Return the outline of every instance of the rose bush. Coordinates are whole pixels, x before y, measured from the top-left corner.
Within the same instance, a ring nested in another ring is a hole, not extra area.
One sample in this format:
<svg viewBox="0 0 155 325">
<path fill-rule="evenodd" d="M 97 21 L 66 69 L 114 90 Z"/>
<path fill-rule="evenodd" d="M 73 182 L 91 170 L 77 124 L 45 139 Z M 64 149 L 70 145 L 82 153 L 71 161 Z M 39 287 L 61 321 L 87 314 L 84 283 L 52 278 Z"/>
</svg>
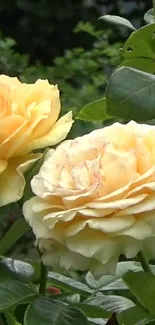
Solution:
<svg viewBox="0 0 155 325">
<path fill-rule="evenodd" d="M 57 87 L 49 84 L 47 80 L 39 80 L 34 84 L 26 84 L 22 83 L 16 78 L 12 78 L 4 75 L 0 75 L 0 185 L 0 206 L 2 206 L 18 200 L 22 197 L 25 184 L 23 173 L 28 170 L 31 166 L 41 155 L 39 154 L 33 153 L 34 150 L 57 144 L 65 138 L 69 131 L 73 122 L 71 112 L 62 117 L 57 121 L 60 111 L 60 106 L 59 91 Z"/>
<path fill-rule="evenodd" d="M 131 121 L 126 125 L 116 123 L 103 129 L 97 130 L 85 136 L 63 142 L 56 150 L 50 150 L 47 155 L 38 175 L 33 178 L 31 185 L 36 196 L 27 201 L 24 206 L 24 214 L 35 234 L 40 247 L 43 252 L 43 260 L 46 265 L 59 266 L 66 269 L 85 270 L 90 269 L 97 277 L 114 271 L 120 254 L 124 254 L 128 258 L 134 258 L 142 248 L 150 258 L 155 252 L 155 147 L 153 143 L 155 136 L 155 126 L 141 125 Z"/>
</svg>

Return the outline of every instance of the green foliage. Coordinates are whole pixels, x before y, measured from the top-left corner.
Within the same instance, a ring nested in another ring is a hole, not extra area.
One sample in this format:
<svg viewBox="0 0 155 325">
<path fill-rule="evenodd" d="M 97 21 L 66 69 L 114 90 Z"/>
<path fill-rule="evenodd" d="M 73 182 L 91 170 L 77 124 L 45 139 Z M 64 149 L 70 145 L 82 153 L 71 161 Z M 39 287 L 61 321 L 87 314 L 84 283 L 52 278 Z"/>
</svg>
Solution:
<svg viewBox="0 0 155 325">
<path fill-rule="evenodd" d="M 1 260 L 0 265 L 0 282 L 4 282 L 3 281 L 12 279 L 24 282 L 29 282 L 34 277 L 35 271 L 32 265 L 22 261 L 9 258 L 5 258 Z"/>
<path fill-rule="evenodd" d="M 0 255 L 6 254 L 7 252 L 14 243 L 29 229 L 29 227 L 25 220 L 22 218 L 18 219 L 17 219 L 14 224 L 10 228 L 2 238 L 0 241 Z"/>
<path fill-rule="evenodd" d="M 155 118 L 155 99 L 154 95 L 155 87 L 155 78 L 153 75 L 144 73 L 144 72 L 126 67 L 123 67 L 115 71 L 110 80 L 108 84 L 106 95 L 107 101 L 107 109 L 108 113 L 117 117 L 123 118 L 127 120 L 145 121 L 146 120 Z M 128 80 L 128 82 L 125 81 Z"/>
<path fill-rule="evenodd" d="M 30 301 L 36 297 L 37 296 L 37 292 L 36 292 L 29 286 L 20 282 L 14 281 L 7 281 L 3 283 L 0 283 L 0 298 L 1 296 L 0 305 L 0 312 L 7 310 L 11 309 L 9 308 L 14 308 L 17 304 L 26 303 Z"/>
<path fill-rule="evenodd" d="M 88 104 L 81 109 L 77 117 L 79 119 L 80 119 L 84 120 L 89 121 L 89 119 L 95 121 L 102 121 L 111 117 L 107 114 L 107 109 L 106 98 L 103 98 Z"/>
<path fill-rule="evenodd" d="M 34 325 L 34 323 L 37 323 L 41 325 L 53 325 L 57 324 L 66 325 L 87 325 L 88 323 L 86 316 L 78 309 L 74 307 L 70 306 L 66 306 L 64 303 L 57 301 L 44 297 L 41 297 L 36 300 L 33 301 L 28 308 L 26 312 L 24 321 L 24 325 Z"/>
<path fill-rule="evenodd" d="M 28 57 L 24 55 L 21 55 L 14 50 L 15 41 L 11 39 L 5 38 L 0 41 L 0 72 L 12 76 L 18 76 L 22 80 L 20 81 L 34 83 L 38 78 L 47 79 L 54 84 L 58 84 L 61 94 L 61 98 L 63 111 L 67 111 L 71 109 L 75 112 L 90 101 L 94 101 L 104 94 L 107 81 L 112 69 L 118 65 L 120 61 L 119 49 L 121 45 L 120 43 L 109 44 L 109 32 L 95 29 L 90 23 L 86 23 L 80 22 L 75 29 L 75 38 L 78 32 L 82 35 L 87 33 L 93 36 L 94 41 L 90 50 L 85 51 L 83 48 L 75 48 L 71 50 L 67 50 L 64 55 L 64 56 L 56 58 L 52 66 L 44 66 L 39 62 L 32 66 L 29 63 Z"/>
</svg>

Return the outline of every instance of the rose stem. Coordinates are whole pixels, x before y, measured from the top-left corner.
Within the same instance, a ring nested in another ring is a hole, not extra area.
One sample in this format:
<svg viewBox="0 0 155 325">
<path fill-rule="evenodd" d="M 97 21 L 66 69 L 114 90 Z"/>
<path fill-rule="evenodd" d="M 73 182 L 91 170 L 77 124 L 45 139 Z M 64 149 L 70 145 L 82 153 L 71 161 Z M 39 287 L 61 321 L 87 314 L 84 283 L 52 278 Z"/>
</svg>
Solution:
<svg viewBox="0 0 155 325">
<path fill-rule="evenodd" d="M 147 272 L 152 273 L 151 267 L 146 258 L 144 253 L 141 251 L 137 254 L 138 259 L 141 264 L 144 271 Z"/>
<path fill-rule="evenodd" d="M 46 294 L 47 280 L 48 270 L 47 268 L 43 263 L 41 259 L 42 255 L 38 247 L 37 248 L 38 254 L 40 258 L 40 269 L 41 267 L 40 276 L 39 292 L 39 293 L 45 296 Z"/>
<path fill-rule="evenodd" d="M 41 271 L 40 282 L 39 289 L 39 293 L 43 295 L 46 295 L 47 277 L 47 272 L 48 274 L 47 269 L 47 268 L 43 263 L 42 261 L 41 263 Z"/>
</svg>

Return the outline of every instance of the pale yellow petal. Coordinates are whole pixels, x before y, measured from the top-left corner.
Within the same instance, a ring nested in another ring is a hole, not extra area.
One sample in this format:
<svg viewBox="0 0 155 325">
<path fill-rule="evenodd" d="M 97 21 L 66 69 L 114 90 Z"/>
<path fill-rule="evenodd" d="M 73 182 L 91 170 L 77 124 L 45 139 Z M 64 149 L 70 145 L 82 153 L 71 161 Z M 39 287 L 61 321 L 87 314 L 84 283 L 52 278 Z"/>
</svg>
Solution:
<svg viewBox="0 0 155 325">
<path fill-rule="evenodd" d="M 120 211 L 116 213 L 115 212 L 115 216 L 120 216 L 125 215 L 127 216 L 133 214 L 137 214 L 135 215 L 142 213 L 142 212 L 146 212 L 146 213 L 150 211 L 155 210 L 155 194 L 149 196 L 147 195 L 145 199 L 145 200 L 137 202 L 138 203 L 134 205 L 126 208 L 124 206 L 124 210 Z"/>
<path fill-rule="evenodd" d="M 121 235 L 128 236 L 132 237 L 138 240 L 143 240 L 147 238 L 150 238 L 153 234 L 153 232 L 150 225 L 145 222 L 141 220 L 139 221 L 138 221 L 133 225 L 131 227 L 124 230 L 118 232 L 117 235 Z"/>
<path fill-rule="evenodd" d="M 0 206 L 3 206 L 8 204 L 14 202 L 18 201 L 23 195 L 24 190 L 25 186 L 25 179 L 23 174 L 30 169 L 33 164 L 39 159 L 41 155 L 39 154 L 30 154 L 28 155 L 23 157 L 19 157 L 13 158 L 8 161 L 8 165 L 4 172 L 0 175 L 0 185 L 1 183 L 0 190 Z"/>
<path fill-rule="evenodd" d="M 23 214 L 26 220 L 32 228 L 34 233 L 35 234 L 37 239 L 40 238 L 46 238 L 48 232 L 48 228 L 44 225 L 43 220 L 43 216 L 44 218 L 45 211 L 38 211 L 37 214 L 34 210 L 34 206 L 38 203 L 38 198 L 36 197 L 31 198 L 31 199 L 24 203 L 23 208 Z"/>
<path fill-rule="evenodd" d="M 31 150 L 37 149 L 40 148 L 44 148 L 46 147 L 55 145 L 60 142 L 64 140 L 69 132 L 73 123 L 72 116 L 72 112 L 69 112 L 58 120 L 52 127 L 50 131 L 44 136 L 33 141 L 32 142 L 30 145 L 31 145 Z"/>
</svg>

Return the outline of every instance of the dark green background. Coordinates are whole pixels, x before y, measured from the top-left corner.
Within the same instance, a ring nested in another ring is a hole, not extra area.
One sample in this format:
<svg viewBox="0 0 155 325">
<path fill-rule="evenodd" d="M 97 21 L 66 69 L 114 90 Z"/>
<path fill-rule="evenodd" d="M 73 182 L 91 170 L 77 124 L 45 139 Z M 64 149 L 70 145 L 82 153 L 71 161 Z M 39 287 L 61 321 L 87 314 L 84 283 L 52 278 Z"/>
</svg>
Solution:
<svg viewBox="0 0 155 325">
<path fill-rule="evenodd" d="M 92 46 L 92 38 L 88 35 L 74 35 L 73 30 L 79 21 L 90 21 L 94 25 L 100 28 L 102 24 L 97 20 L 100 16 L 107 13 L 120 15 L 130 19 L 135 26 L 138 27 L 142 24 L 142 19 L 144 12 L 152 6 L 152 0 L 0 0 L 0 29 L 3 35 L 15 39 L 17 43 L 17 50 L 21 53 L 26 53 L 30 55 L 31 63 L 33 63 L 38 59 L 45 64 L 51 64 L 54 57 L 59 55 L 63 55 L 65 49 L 81 46 L 87 49 Z M 118 32 L 114 38 L 118 41 L 123 38 Z"/>
</svg>

